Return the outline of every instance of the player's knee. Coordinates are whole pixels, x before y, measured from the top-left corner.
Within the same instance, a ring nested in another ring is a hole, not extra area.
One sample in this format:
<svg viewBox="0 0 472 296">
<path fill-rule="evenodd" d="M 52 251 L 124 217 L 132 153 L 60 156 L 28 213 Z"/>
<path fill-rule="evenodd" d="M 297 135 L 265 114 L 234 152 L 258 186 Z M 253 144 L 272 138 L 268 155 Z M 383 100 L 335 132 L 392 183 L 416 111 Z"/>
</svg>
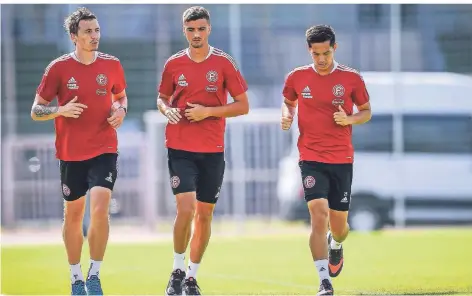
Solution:
<svg viewBox="0 0 472 296">
<path fill-rule="evenodd" d="M 192 219 L 194 217 L 196 209 L 196 200 L 195 193 L 193 192 L 188 192 L 190 193 L 186 193 L 178 194 L 176 198 L 177 202 L 177 215 L 179 218 Z"/>
<path fill-rule="evenodd" d="M 92 188 L 91 193 L 90 208 L 91 220 L 108 220 L 109 216 L 109 208 L 111 197 L 111 190 L 107 188 L 97 186 Z"/>
<path fill-rule="evenodd" d="M 206 224 L 204 225 L 211 224 L 213 216 L 213 215 L 200 214 L 196 214 L 195 219 L 196 223 L 201 224 Z"/>
<path fill-rule="evenodd" d="M 321 233 L 325 233 L 327 231 L 328 223 L 328 218 L 327 213 L 323 212 L 325 211 L 320 211 L 316 216 L 312 216 L 311 219 L 311 227 L 313 231 Z"/>
<path fill-rule="evenodd" d="M 94 205 L 93 209 L 91 206 L 91 219 L 94 220 L 108 220 L 109 218 L 109 205 L 104 203 L 99 203 L 95 205 Z"/>
<path fill-rule="evenodd" d="M 68 225 L 71 224 L 81 224 L 83 219 L 85 208 L 85 198 L 83 197 L 76 200 L 69 202 L 65 202 L 64 207 L 64 224 Z"/>
<path fill-rule="evenodd" d="M 213 211 L 208 210 L 204 211 L 199 211 L 198 209 L 196 215 L 195 219 L 197 223 L 206 224 L 207 224 L 211 223 L 213 216 Z"/>
<path fill-rule="evenodd" d="M 64 213 L 64 224 L 67 225 L 75 225 L 73 224 L 81 225 L 83 220 L 84 213 L 82 212 L 66 212 L 68 213 Z"/>
<path fill-rule="evenodd" d="M 325 232 L 327 228 L 329 211 L 328 209 L 327 202 L 325 199 L 316 199 L 318 200 L 314 200 L 310 201 L 308 205 L 310 213 L 312 230 L 318 232 Z"/>
<path fill-rule="evenodd" d="M 202 202 L 198 201 L 196 205 L 196 218 L 198 222 L 203 223 L 211 223 L 215 206 L 215 204 Z"/>
</svg>

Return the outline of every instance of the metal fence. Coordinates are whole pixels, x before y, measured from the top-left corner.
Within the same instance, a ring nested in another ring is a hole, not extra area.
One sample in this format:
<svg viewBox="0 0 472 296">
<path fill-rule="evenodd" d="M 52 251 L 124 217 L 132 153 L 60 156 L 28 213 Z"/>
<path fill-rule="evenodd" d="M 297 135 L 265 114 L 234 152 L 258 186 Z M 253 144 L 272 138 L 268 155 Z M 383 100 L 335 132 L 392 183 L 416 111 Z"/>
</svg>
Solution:
<svg viewBox="0 0 472 296">
<path fill-rule="evenodd" d="M 278 161 L 289 152 L 292 134 L 279 132 L 279 110 L 270 109 L 255 110 L 248 116 L 228 120 L 225 179 L 215 216 L 228 218 L 233 217 L 241 223 L 249 216 L 277 217 L 279 210 L 277 194 L 278 171 Z M 120 133 L 119 171 L 114 196 L 119 209 L 115 209 L 114 221 L 145 223 L 149 228 L 154 228 L 160 219 L 169 220 L 175 215 L 175 202 L 170 188 L 163 134 L 166 123 L 164 117 L 152 110 L 145 115 L 147 133 Z M 54 155 L 54 138 L 32 136 L 8 139 L 4 144 L 3 159 L 5 175 L 2 210 L 4 226 L 19 226 L 36 223 L 58 222 L 62 217 L 62 202 L 58 163 Z"/>
<path fill-rule="evenodd" d="M 399 74 L 406 72 L 454 72 L 468 75 L 472 66 L 471 50 L 472 5 L 370 4 L 352 5 L 265 5 L 214 4 L 206 5 L 212 16 L 211 44 L 226 51 L 234 57 L 248 82 L 252 110 L 249 116 L 228 120 L 227 145 L 227 170 L 222 196 L 216 211 L 216 216 L 243 222 L 248 216 L 276 218 L 285 207 L 280 190 L 292 190 L 290 186 L 280 189 L 280 184 L 292 182 L 281 175 L 281 158 L 293 153 L 293 134 L 278 131 L 278 116 L 281 100 L 281 91 L 286 73 L 293 68 L 310 62 L 304 39 L 304 31 L 313 24 L 327 23 L 335 28 L 339 45 L 336 55 L 337 60 L 377 77 L 378 85 L 393 82 L 388 90 L 370 88 L 372 96 L 381 102 L 385 96 L 394 100 L 381 108 L 388 111 L 389 128 L 384 131 L 382 116 L 365 129 L 358 129 L 364 141 L 354 140 L 361 147 L 389 148 L 385 157 L 403 158 L 404 131 L 402 109 L 394 102 L 412 91 L 404 91 Z M 54 157 L 53 122 L 33 123 L 29 117 L 32 100 L 44 69 L 52 59 L 73 49 L 61 26 L 64 17 L 78 5 L 1 5 L 2 39 L 1 45 L 2 201 L 2 226 L 56 223 L 63 217 L 58 164 Z M 170 55 L 186 46 L 181 27 L 181 15 L 188 5 L 87 5 L 97 15 L 102 29 L 100 50 L 117 56 L 123 64 L 128 84 L 127 92 L 130 99 L 130 113 L 120 131 L 120 174 L 115 193 L 117 209 L 115 221 L 146 223 L 152 228 L 160 218 L 167 219 L 174 214 L 174 201 L 169 188 L 163 141 L 163 120 L 155 111 L 156 89 L 164 63 Z M 449 218 L 456 213 L 461 223 L 469 221 L 472 193 L 471 183 L 464 182 L 459 185 L 450 185 L 450 195 L 432 202 L 436 210 L 446 203 L 454 209 L 446 214 Z M 416 86 L 417 98 L 428 95 L 469 103 L 454 84 L 469 85 L 464 77 L 451 75 L 446 78 L 425 78 L 436 85 L 451 84 L 452 93 L 445 88 L 440 92 L 418 82 Z M 463 177 L 453 180 L 466 180 L 471 172 L 467 169 L 472 163 L 470 142 L 459 141 L 454 144 L 460 148 L 449 153 L 447 159 L 454 162 Z M 454 138 L 460 132 L 471 138 L 470 111 L 464 110 L 461 121 L 449 118 L 428 133 L 444 132 Z M 406 218 L 408 201 L 391 180 L 387 180 L 388 189 L 402 202 L 391 215 Z M 436 98 L 436 105 L 428 105 L 427 110 L 457 110 L 456 106 Z M 416 151 L 421 168 L 436 162 L 426 151 Z M 376 139 L 389 139 L 380 146 L 367 140 L 370 135 L 367 131 L 374 131 Z M 448 192 L 445 184 L 439 192 Z M 440 178 L 449 178 L 445 173 Z"/>
<path fill-rule="evenodd" d="M 54 136 L 29 135 L 20 137 L 8 137 L 3 140 L 2 161 L 2 224 L 7 227 L 55 224 L 63 219 L 63 202 L 60 182 L 59 167 L 59 162 L 55 157 Z M 112 209 L 117 219 L 128 223 L 141 222 L 145 219 L 146 211 L 149 195 L 145 194 L 146 186 L 143 172 L 146 168 L 144 137 L 141 133 L 125 133 L 120 135 L 120 155 L 118 163 L 118 177 L 120 181 L 116 183 L 115 200 L 114 205 L 120 207 Z"/>
</svg>

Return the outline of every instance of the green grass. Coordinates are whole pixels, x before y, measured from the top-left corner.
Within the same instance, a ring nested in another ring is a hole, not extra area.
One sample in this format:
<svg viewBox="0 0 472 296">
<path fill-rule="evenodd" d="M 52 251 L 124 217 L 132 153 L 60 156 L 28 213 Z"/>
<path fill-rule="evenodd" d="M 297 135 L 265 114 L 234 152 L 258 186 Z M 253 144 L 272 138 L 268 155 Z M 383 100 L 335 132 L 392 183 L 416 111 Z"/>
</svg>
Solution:
<svg viewBox="0 0 472 296">
<path fill-rule="evenodd" d="M 387 231 L 369 234 L 352 233 L 345 244 L 345 266 L 340 276 L 332 281 L 337 295 L 391 294 L 441 295 L 450 294 L 472 294 L 472 229 L 446 230 L 431 230 Z M 237 238 L 213 238 L 199 271 L 198 280 L 204 294 L 276 294 L 280 295 L 297 294 L 316 294 L 318 286 L 318 277 L 308 249 L 308 238 L 306 234 Z M 122 295 L 127 294 L 146 294 L 163 295 L 172 264 L 172 244 L 168 242 L 151 244 L 109 245 L 101 273 L 102 283 L 106 294 Z M 32 246 L 28 247 L 2 247 L 1 268 L 2 294 L 50 294 L 69 294 L 69 273 L 63 246 Z M 89 265 L 85 248 L 82 263 L 84 273 Z"/>
</svg>

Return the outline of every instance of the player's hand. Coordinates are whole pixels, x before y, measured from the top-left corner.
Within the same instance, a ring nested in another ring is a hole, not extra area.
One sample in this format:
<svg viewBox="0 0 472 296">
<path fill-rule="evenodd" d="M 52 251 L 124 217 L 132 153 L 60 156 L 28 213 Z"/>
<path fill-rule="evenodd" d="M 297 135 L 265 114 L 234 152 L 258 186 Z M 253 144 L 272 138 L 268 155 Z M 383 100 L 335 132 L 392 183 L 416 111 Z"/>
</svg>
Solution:
<svg viewBox="0 0 472 296">
<path fill-rule="evenodd" d="M 284 115 L 286 116 L 282 116 L 281 121 L 281 126 L 282 130 L 289 130 L 291 126 L 293 121 L 293 117 L 289 115 Z"/>
<path fill-rule="evenodd" d="M 209 117 L 208 110 L 206 107 L 198 104 L 194 104 L 187 102 L 187 105 L 192 108 L 190 108 L 185 110 L 185 115 L 187 119 L 191 122 L 197 122 L 203 120 L 208 117 Z"/>
<path fill-rule="evenodd" d="M 351 124 L 349 118 L 349 117 L 345 112 L 341 106 L 342 105 L 338 105 L 338 107 L 339 111 L 334 113 L 333 116 L 335 123 L 342 126 L 350 125 Z"/>
<path fill-rule="evenodd" d="M 85 108 L 89 108 L 85 105 L 77 102 L 78 97 L 76 95 L 74 98 L 65 105 L 58 108 L 58 112 L 61 116 L 73 118 L 77 118 L 81 115 Z"/>
<path fill-rule="evenodd" d="M 126 112 L 121 108 L 117 108 L 113 113 L 111 117 L 107 118 L 107 120 L 112 127 L 116 129 L 120 127 L 122 125 L 125 115 L 126 117 Z"/>
<path fill-rule="evenodd" d="M 164 115 L 167 117 L 169 123 L 173 124 L 177 124 L 180 120 L 182 117 L 180 113 L 180 109 L 178 108 L 170 108 L 166 110 Z"/>
</svg>

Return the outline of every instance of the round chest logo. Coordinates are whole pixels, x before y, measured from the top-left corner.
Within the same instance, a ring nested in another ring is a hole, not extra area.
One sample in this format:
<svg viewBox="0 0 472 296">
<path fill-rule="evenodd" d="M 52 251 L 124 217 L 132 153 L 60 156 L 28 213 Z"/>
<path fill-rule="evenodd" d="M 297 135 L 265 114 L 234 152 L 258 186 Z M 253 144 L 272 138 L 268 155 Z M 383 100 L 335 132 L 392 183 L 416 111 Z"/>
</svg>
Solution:
<svg viewBox="0 0 472 296">
<path fill-rule="evenodd" d="M 344 96 L 345 92 L 345 90 L 343 86 L 339 84 L 334 86 L 332 92 L 333 90 L 333 94 L 337 97 L 340 97 Z"/>
<path fill-rule="evenodd" d="M 218 73 L 216 71 L 210 70 L 212 71 L 209 71 L 206 75 L 207 80 L 211 83 L 215 83 L 218 79 Z"/>
<path fill-rule="evenodd" d="M 106 75 L 102 74 L 98 74 L 100 75 L 97 75 L 96 80 L 99 85 L 104 86 L 107 84 L 107 79 Z"/>
</svg>

